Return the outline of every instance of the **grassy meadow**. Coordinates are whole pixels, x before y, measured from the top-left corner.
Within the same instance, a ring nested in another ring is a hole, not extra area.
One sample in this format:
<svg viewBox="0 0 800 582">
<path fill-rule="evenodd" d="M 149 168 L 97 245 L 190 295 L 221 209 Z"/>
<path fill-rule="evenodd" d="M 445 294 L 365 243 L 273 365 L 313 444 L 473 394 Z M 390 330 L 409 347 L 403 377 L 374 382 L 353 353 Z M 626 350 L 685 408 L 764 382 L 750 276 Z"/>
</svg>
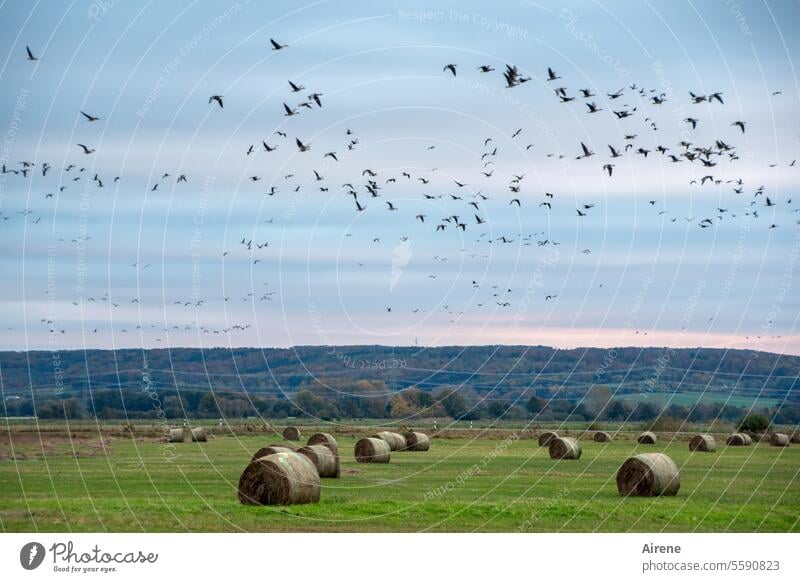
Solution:
<svg viewBox="0 0 800 582">
<path fill-rule="evenodd" d="M 342 456 L 342 478 L 324 480 L 320 504 L 283 507 L 258 507 L 239 505 L 236 494 L 238 478 L 255 449 L 282 440 L 263 434 L 216 434 L 208 442 L 167 444 L 155 437 L 99 436 L 95 433 L 42 433 L 13 426 L 0 439 L 0 525 L 3 531 L 75 532 L 294 531 L 394 532 L 400 531 L 477 532 L 629 532 L 800 532 L 800 445 L 777 449 L 764 443 L 748 447 L 726 447 L 720 435 L 716 453 L 690 453 L 685 439 L 650 446 L 638 445 L 630 434 L 605 444 L 582 438 L 583 454 L 579 461 L 553 461 L 527 431 L 496 431 L 478 438 L 459 433 L 433 440 L 429 453 L 392 453 L 391 464 L 357 464 L 352 457 L 357 430 L 336 434 Z M 667 452 L 681 469 L 680 494 L 670 498 L 620 498 L 614 481 L 616 470 L 629 455 L 645 451 Z"/>
</svg>

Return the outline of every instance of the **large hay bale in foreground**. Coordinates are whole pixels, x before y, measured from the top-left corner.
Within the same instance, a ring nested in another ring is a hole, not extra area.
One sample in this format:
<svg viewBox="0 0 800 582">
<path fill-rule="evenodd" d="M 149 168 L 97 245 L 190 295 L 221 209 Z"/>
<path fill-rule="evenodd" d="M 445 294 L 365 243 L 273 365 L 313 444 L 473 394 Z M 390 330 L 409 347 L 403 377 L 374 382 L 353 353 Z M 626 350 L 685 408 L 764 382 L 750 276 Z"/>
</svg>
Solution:
<svg viewBox="0 0 800 582">
<path fill-rule="evenodd" d="M 541 433 L 538 439 L 538 444 L 540 447 L 545 446 L 549 446 L 550 442 L 554 439 L 559 438 L 557 432 L 548 431 L 544 431 L 546 432 Z"/>
<path fill-rule="evenodd" d="M 355 460 L 360 463 L 389 463 L 391 455 L 390 450 L 390 446 L 388 442 L 384 440 L 376 438 L 363 438 L 356 443 L 354 451 Z"/>
<path fill-rule="evenodd" d="M 790 443 L 789 436 L 783 433 L 771 433 L 769 442 L 771 446 L 780 447 L 788 447 Z"/>
<path fill-rule="evenodd" d="M 328 433 L 324 433 L 320 432 L 312 435 L 307 441 L 307 445 L 324 445 L 331 449 L 333 452 L 338 454 L 338 444 L 336 440 L 333 436 Z"/>
<path fill-rule="evenodd" d="M 184 438 L 183 434 L 184 432 L 182 428 L 175 428 L 169 430 L 168 442 L 174 443 L 175 442 L 183 442 L 183 438 Z"/>
<path fill-rule="evenodd" d="M 705 433 L 700 435 L 694 435 L 689 442 L 689 451 L 708 452 L 714 452 L 716 449 L 716 443 L 714 437 Z"/>
<path fill-rule="evenodd" d="M 642 496 L 646 497 L 661 496 L 673 496 L 677 494 L 680 487 L 680 475 L 677 467 L 670 457 L 662 453 L 642 453 L 634 456 L 626 460 L 617 472 L 616 479 L 619 494 L 625 496 Z"/>
<path fill-rule="evenodd" d="M 240 478 L 238 486 L 238 497 L 241 503 L 251 505 L 282 505 L 316 503 L 320 500 L 320 478 L 315 466 L 306 456 L 293 452 L 272 454 L 251 462 L 245 469 Z"/>
<path fill-rule="evenodd" d="M 421 452 L 428 451 L 430 448 L 430 439 L 426 434 L 417 432 L 408 432 L 403 435 L 406 442 L 406 446 L 404 450 L 408 451 Z"/>
<path fill-rule="evenodd" d="M 375 434 L 373 438 L 377 438 L 383 440 L 388 443 L 391 451 L 403 451 L 406 447 L 406 440 L 403 435 L 395 432 L 386 431 L 382 431 Z"/>
<path fill-rule="evenodd" d="M 656 434 L 650 431 L 646 431 L 639 435 L 636 441 L 640 444 L 656 444 L 657 440 Z"/>
<path fill-rule="evenodd" d="M 297 453 L 304 455 L 310 459 L 317 469 L 318 473 L 321 478 L 339 478 L 340 474 L 340 465 L 338 452 L 333 450 L 329 446 L 322 444 L 316 445 L 308 445 L 297 450 Z"/>
<path fill-rule="evenodd" d="M 726 442 L 726 446 L 749 446 L 752 441 L 748 435 L 741 433 L 733 433 L 727 437 Z"/>
<path fill-rule="evenodd" d="M 577 439 L 570 437 L 559 437 L 551 440 L 549 446 L 549 454 L 551 459 L 569 459 L 576 460 L 580 458 L 582 451 L 581 446 Z"/>
<path fill-rule="evenodd" d="M 593 438 L 594 442 L 611 442 L 612 438 L 610 433 L 603 431 L 598 431 L 594 433 Z"/>
<path fill-rule="evenodd" d="M 298 427 L 290 426 L 284 429 L 282 435 L 284 439 L 288 440 L 297 441 L 301 439 L 301 432 Z"/>
<path fill-rule="evenodd" d="M 753 442 L 752 436 L 746 433 L 739 433 L 744 437 L 746 446 L 751 446 Z"/>
<path fill-rule="evenodd" d="M 205 427 L 196 427 L 191 430 L 191 442 L 207 442 L 207 432 Z"/>
<path fill-rule="evenodd" d="M 255 461 L 256 459 L 278 453 L 285 452 L 297 452 L 294 448 L 282 444 L 280 445 L 270 445 L 261 448 L 255 452 L 250 461 Z"/>
</svg>

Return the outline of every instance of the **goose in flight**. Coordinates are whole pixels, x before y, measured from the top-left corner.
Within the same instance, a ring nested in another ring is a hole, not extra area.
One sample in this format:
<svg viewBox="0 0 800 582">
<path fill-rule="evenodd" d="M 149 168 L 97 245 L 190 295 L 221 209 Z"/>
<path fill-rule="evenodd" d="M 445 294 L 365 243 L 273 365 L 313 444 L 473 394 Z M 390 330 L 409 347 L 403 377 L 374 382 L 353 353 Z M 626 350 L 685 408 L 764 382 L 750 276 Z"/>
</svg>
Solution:
<svg viewBox="0 0 800 582">
<path fill-rule="evenodd" d="M 81 110 L 80 112 L 89 122 L 93 122 L 98 120 L 101 118 L 94 116 L 90 115 L 86 113 Z"/>
<path fill-rule="evenodd" d="M 288 47 L 288 45 L 284 44 L 280 44 L 274 40 L 275 39 L 270 38 L 270 42 L 272 46 L 272 50 L 280 50 Z"/>
<path fill-rule="evenodd" d="M 745 132 L 745 122 L 741 121 L 736 121 L 730 125 L 739 127 L 743 135 Z"/>
<path fill-rule="evenodd" d="M 296 138 L 295 140 L 298 148 L 300 152 L 305 152 L 309 150 L 311 145 L 307 145 L 303 144 L 299 138 Z"/>
<path fill-rule="evenodd" d="M 456 69 L 457 65 L 455 64 L 448 64 L 444 66 L 443 71 L 450 71 L 455 78 L 456 75 Z"/>
<path fill-rule="evenodd" d="M 86 145 L 78 143 L 79 144 L 75 144 L 79 147 L 83 149 L 84 154 L 91 154 L 95 152 L 95 149 L 91 149 L 86 146 Z"/>
<path fill-rule="evenodd" d="M 210 104 L 214 102 L 218 104 L 220 108 L 224 108 L 223 101 L 223 97 L 220 95 L 212 95 L 209 99 L 208 103 Z"/>
<path fill-rule="evenodd" d="M 547 72 L 548 72 L 548 76 L 547 81 L 553 81 L 561 78 L 552 68 L 548 67 Z"/>
<path fill-rule="evenodd" d="M 494 71 L 495 69 L 489 65 L 483 65 L 477 68 L 482 73 L 486 73 Z"/>
<path fill-rule="evenodd" d="M 26 46 L 27 60 L 32 61 L 38 61 L 39 59 L 33 55 L 33 54 L 29 46 Z"/>
</svg>

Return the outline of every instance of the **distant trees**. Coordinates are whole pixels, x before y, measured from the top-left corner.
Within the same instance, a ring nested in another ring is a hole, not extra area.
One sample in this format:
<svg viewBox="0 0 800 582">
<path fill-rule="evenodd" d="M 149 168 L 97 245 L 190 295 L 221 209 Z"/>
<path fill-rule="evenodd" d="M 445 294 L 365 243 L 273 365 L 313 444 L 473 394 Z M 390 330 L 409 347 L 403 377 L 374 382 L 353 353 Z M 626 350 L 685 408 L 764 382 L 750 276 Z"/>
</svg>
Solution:
<svg viewBox="0 0 800 582">
<path fill-rule="evenodd" d="M 461 418 L 469 409 L 469 405 L 463 396 L 453 389 L 446 389 L 441 391 L 436 394 L 436 399 L 440 402 L 448 416 L 457 419 Z"/>
<path fill-rule="evenodd" d="M 546 401 L 541 398 L 537 396 L 533 396 L 526 402 L 525 406 L 526 410 L 532 415 L 535 415 L 543 411 L 547 403 Z"/>
<path fill-rule="evenodd" d="M 743 417 L 738 424 L 738 429 L 743 431 L 752 432 L 762 432 L 766 431 L 770 424 L 770 420 L 765 415 L 758 413 L 750 413 Z"/>
<path fill-rule="evenodd" d="M 670 398 L 655 394 L 647 400 L 616 396 L 607 386 L 585 387 L 532 387 L 522 384 L 506 390 L 494 389 L 480 391 L 454 383 L 434 392 L 414 386 L 393 391 L 382 380 L 361 380 L 354 382 L 335 376 L 309 382 L 307 377 L 298 379 L 293 387 L 278 391 L 265 386 L 255 389 L 230 388 L 204 391 L 154 384 L 147 392 L 139 386 L 67 392 L 58 396 L 39 394 L 34 400 L 29 396 L 8 396 L 0 411 L 5 416 L 37 416 L 43 419 L 142 419 L 225 418 L 234 419 L 258 416 L 265 418 L 308 417 L 327 420 L 337 419 L 380 418 L 412 419 L 430 417 L 447 417 L 465 421 L 485 419 L 552 421 L 618 422 L 629 421 L 650 425 L 660 417 L 664 426 L 680 426 L 688 422 L 707 426 L 735 424 L 741 430 L 757 432 L 769 429 L 770 423 L 795 426 L 800 423 L 800 404 L 787 403 L 771 409 L 733 406 L 709 397 L 690 404 L 669 404 Z"/>
</svg>

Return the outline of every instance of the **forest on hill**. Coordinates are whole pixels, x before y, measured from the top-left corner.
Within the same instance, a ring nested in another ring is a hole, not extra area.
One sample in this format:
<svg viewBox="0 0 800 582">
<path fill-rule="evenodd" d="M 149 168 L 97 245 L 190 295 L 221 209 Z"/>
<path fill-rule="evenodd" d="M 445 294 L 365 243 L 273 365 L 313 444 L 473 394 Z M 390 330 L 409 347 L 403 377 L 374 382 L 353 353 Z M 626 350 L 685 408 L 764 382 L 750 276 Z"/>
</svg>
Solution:
<svg viewBox="0 0 800 582">
<path fill-rule="evenodd" d="M 544 420 L 645 419 L 666 416 L 690 420 L 724 419 L 733 421 L 755 410 L 783 423 L 800 423 L 797 381 L 800 370 L 800 357 L 746 350 L 649 348 L 585 348 L 565 350 L 541 346 L 418 347 L 365 346 L 302 346 L 291 348 L 175 349 L 0 352 L 5 416 L 37 416 L 41 418 L 152 418 L 160 415 L 170 418 L 264 417 L 311 416 L 322 419 L 433 416 L 469 419 L 490 418 L 536 418 Z M 691 405 L 672 402 L 674 394 L 700 394 L 705 398 Z M 643 399 L 625 398 L 632 395 L 653 395 L 661 398 Z"/>
</svg>

